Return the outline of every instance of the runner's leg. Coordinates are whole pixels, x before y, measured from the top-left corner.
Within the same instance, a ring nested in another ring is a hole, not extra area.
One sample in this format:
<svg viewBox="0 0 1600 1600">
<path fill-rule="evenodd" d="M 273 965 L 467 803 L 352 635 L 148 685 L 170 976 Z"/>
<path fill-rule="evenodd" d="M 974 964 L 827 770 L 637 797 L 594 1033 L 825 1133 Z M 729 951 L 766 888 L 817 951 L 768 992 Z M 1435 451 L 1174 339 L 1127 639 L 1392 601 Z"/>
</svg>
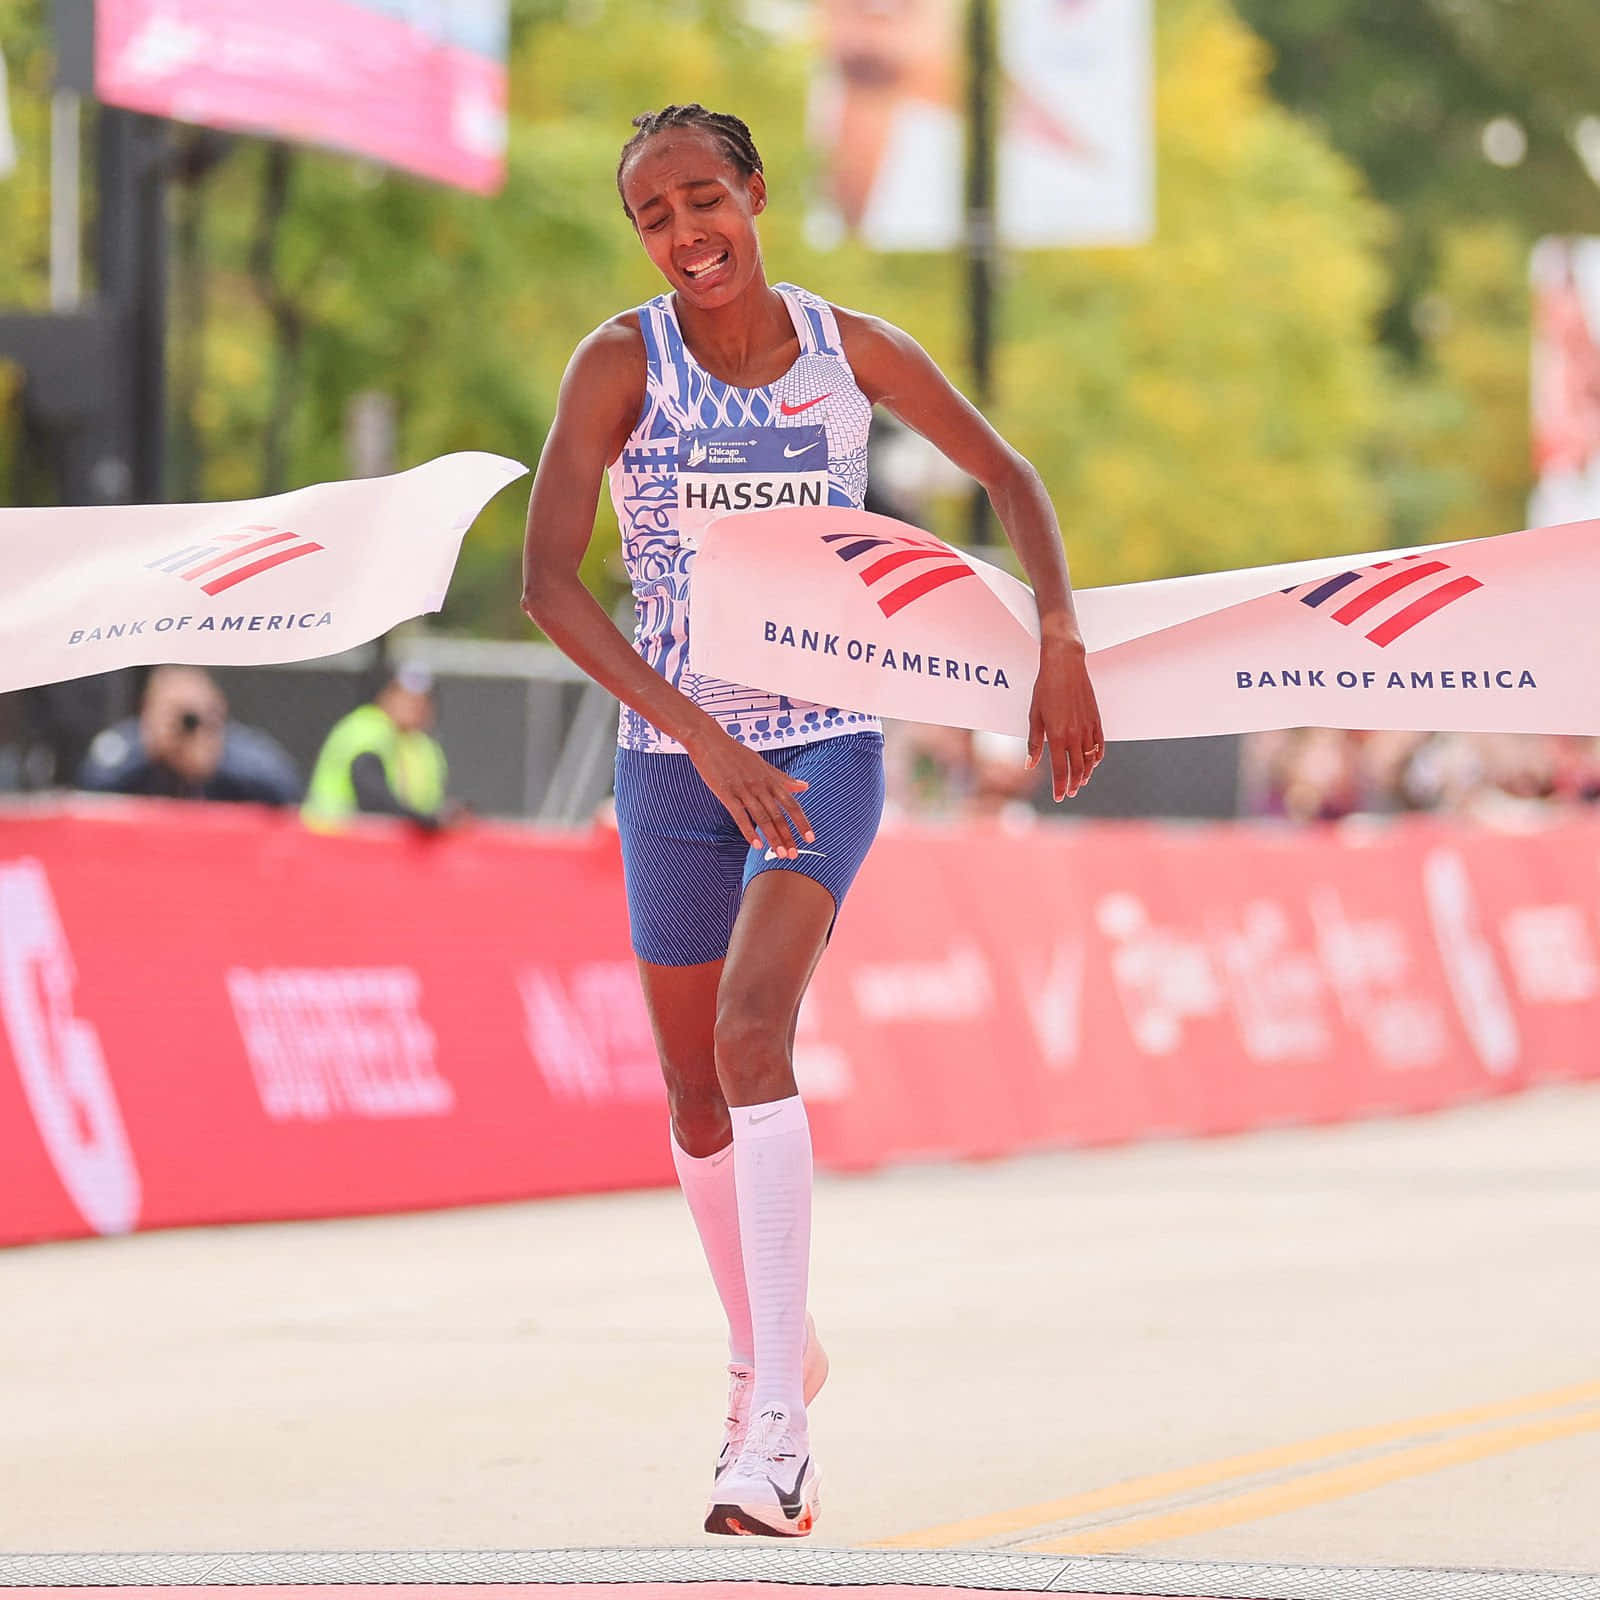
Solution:
<svg viewBox="0 0 1600 1600">
<path fill-rule="evenodd" d="M 741 1243 L 729 1114 L 716 1073 L 714 1043 L 716 997 L 724 963 L 720 961 L 685 967 L 658 966 L 639 960 L 639 970 L 667 1089 L 674 1163 L 728 1322 L 730 1364 L 748 1368 L 755 1362 Z"/>
<path fill-rule="evenodd" d="M 833 896 L 825 886 L 796 872 L 770 872 L 753 877 L 746 889 L 718 990 L 714 1044 L 717 1071 L 732 1123 L 740 1230 L 755 1349 L 756 1376 L 755 1412 L 774 1405 L 803 1428 L 805 1415 L 803 1367 L 811 1215 L 812 1153 L 808 1122 L 793 1076 L 792 1043 L 800 1002 L 824 947 L 836 911 Z"/>
</svg>

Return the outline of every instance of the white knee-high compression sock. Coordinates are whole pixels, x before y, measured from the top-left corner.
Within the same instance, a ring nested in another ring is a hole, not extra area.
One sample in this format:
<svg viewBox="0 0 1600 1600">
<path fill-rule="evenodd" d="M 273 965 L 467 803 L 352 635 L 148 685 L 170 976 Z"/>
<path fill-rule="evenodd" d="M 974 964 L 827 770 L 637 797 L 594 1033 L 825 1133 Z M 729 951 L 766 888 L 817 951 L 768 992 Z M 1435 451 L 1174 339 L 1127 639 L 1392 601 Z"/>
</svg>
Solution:
<svg viewBox="0 0 1600 1600">
<path fill-rule="evenodd" d="M 684 1151 L 673 1134 L 671 1139 L 672 1153 L 680 1184 L 696 1227 L 714 1283 L 728 1320 L 730 1364 L 754 1367 L 754 1347 L 741 1241 L 739 1210 L 736 1193 L 734 1148 L 732 1143 L 708 1157 L 696 1158 Z"/>
<path fill-rule="evenodd" d="M 753 1413 L 775 1406 L 785 1409 L 796 1424 L 804 1424 L 803 1365 L 811 1219 L 813 1164 L 808 1118 L 799 1095 L 770 1103 L 730 1108 L 745 1281 L 751 1311 L 756 1367 Z"/>
</svg>

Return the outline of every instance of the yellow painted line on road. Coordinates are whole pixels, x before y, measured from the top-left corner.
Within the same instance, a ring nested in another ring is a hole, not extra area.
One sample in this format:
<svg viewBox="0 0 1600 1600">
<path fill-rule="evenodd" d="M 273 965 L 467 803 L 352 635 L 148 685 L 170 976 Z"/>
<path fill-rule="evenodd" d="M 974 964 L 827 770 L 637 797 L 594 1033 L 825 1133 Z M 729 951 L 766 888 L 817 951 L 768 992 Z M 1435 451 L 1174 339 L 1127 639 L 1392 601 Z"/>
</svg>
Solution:
<svg viewBox="0 0 1600 1600">
<path fill-rule="evenodd" d="M 876 1542 L 875 1548 L 938 1548 L 984 1541 L 1104 1511 L 1124 1509 L 1239 1478 L 1311 1464 L 1343 1454 L 1439 1433 L 1600 1401 L 1600 1382 L 1591 1382 L 1503 1401 L 1391 1423 L 1343 1430 L 1291 1444 L 1244 1453 L 1192 1466 L 1134 1478 L 1092 1491 L 924 1529 Z"/>
<path fill-rule="evenodd" d="M 1103 1553 L 1128 1549 L 1228 1527 L 1326 1503 L 1395 1482 L 1542 1443 L 1600 1429 L 1600 1408 L 1537 1422 L 1526 1422 L 1403 1450 L 1358 1463 L 1314 1473 L 1209 1503 L 1025 1545 L 1026 1550 L 1052 1553 Z"/>
</svg>

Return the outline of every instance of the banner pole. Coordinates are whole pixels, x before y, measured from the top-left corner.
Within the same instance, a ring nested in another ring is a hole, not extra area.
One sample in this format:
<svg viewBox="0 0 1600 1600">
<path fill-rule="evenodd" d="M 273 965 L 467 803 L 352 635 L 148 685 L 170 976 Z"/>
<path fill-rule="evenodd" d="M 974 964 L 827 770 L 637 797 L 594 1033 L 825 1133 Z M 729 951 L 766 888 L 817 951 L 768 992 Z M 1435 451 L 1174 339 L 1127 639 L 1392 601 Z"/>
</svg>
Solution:
<svg viewBox="0 0 1600 1600">
<path fill-rule="evenodd" d="M 968 68 L 968 130 L 965 193 L 965 253 L 968 303 L 969 355 L 975 405 L 987 413 L 993 400 L 993 329 L 996 265 L 995 177 L 995 130 L 996 56 L 993 0 L 969 0 L 967 16 Z M 970 501 L 968 535 L 970 545 L 984 546 L 992 542 L 991 512 L 986 492 L 975 484 Z"/>
</svg>

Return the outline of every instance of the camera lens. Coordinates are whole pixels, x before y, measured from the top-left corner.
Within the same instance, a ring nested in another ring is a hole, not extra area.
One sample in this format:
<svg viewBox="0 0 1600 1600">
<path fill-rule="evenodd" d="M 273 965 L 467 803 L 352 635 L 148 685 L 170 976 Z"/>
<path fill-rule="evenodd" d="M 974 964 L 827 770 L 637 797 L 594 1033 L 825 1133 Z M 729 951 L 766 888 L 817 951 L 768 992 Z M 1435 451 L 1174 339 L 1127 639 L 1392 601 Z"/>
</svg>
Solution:
<svg viewBox="0 0 1600 1600">
<path fill-rule="evenodd" d="M 192 710 L 187 710 L 181 713 L 179 720 L 179 725 L 182 732 L 187 735 L 191 735 L 198 731 L 202 722 L 200 714 Z"/>
</svg>

